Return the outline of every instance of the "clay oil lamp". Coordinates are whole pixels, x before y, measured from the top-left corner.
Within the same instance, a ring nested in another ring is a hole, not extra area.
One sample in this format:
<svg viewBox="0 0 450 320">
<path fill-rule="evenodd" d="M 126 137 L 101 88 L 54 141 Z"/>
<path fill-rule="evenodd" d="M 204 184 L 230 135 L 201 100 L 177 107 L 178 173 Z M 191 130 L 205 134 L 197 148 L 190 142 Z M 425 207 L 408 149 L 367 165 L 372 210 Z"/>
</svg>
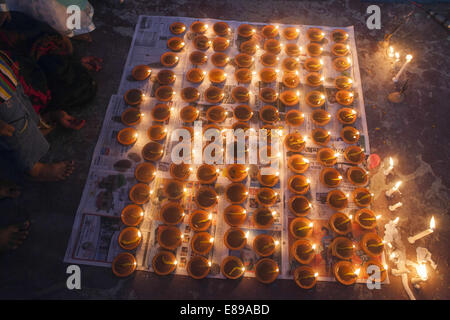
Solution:
<svg viewBox="0 0 450 320">
<path fill-rule="evenodd" d="M 194 234 L 194 235 L 191 242 L 191 247 L 194 253 L 201 255 L 205 255 L 208 254 L 211 249 L 213 245 L 214 239 L 208 232 L 201 232 Z"/>
<path fill-rule="evenodd" d="M 282 60 L 282 69 L 286 72 L 294 72 L 299 69 L 300 65 L 300 63 L 296 58 L 288 57 Z"/>
<path fill-rule="evenodd" d="M 192 170 L 188 164 L 182 163 L 177 164 L 173 163 L 172 163 L 169 170 L 171 177 L 175 179 L 181 180 L 183 181 L 188 179 L 192 171 Z"/>
<path fill-rule="evenodd" d="M 311 41 L 321 42 L 325 35 L 325 34 L 321 29 L 317 28 L 309 28 L 307 31 L 307 38 Z"/>
<path fill-rule="evenodd" d="M 269 53 L 275 54 L 276 55 L 280 53 L 281 51 L 282 46 L 280 42 L 278 40 L 274 39 L 269 39 L 264 42 L 264 50 Z"/>
<path fill-rule="evenodd" d="M 163 189 L 164 193 L 167 197 L 168 199 L 173 200 L 177 200 L 183 197 L 184 195 L 185 190 L 184 185 L 181 181 L 175 180 L 170 180 L 164 185 Z"/>
<path fill-rule="evenodd" d="M 277 79 L 278 74 L 275 69 L 271 68 L 264 68 L 259 72 L 260 80 L 264 83 L 271 83 L 276 81 Z"/>
<path fill-rule="evenodd" d="M 279 274 L 279 268 L 277 262 L 272 259 L 267 258 L 263 258 L 258 261 L 255 266 L 255 273 L 256 279 L 262 283 L 267 284 L 271 283 L 276 280 Z"/>
<path fill-rule="evenodd" d="M 112 263 L 112 270 L 114 274 L 115 275 L 119 277 L 126 277 L 130 275 L 135 271 L 137 263 L 135 257 L 131 254 L 127 252 L 123 252 L 118 254 L 115 258 Z"/>
<path fill-rule="evenodd" d="M 276 122 L 280 120 L 279 113 L 278 109 L 271 105 L 266 105 L 261 108 L 259 112 L 259 116 L 262 121 L 266 123 L 272 123 Z"/>
<path fill-rule="evenodd" d="M 155 97 L 159 100 L 164 102 L 171 101 L 175 93 L 174 89 L 170 86 L 161 86 L 157 88 L 155 92 Z"/>
<path fill-rule="evenodd" d="M 304 217 L 297 217 L 290 222 L 289 227 L 290 234 L 296 239 L 300 239 L 310 237 L 313 231 L 313 226 L 314 228 L 313 222 L 312 222 L 308 219 Z"/>
<path fill-rule="evenodd" d="M 303 156 L 299 154 L 294 154 L 288 158 L 288 167 L 292 172 L 297 173 L 304 173 L 309 167 L 309 160 L 307 159 Z"/>
<path fill-rule="evenodd" d="M 310 266 L 303 265 L 298 267 L 294 270 L 294 280 L 299 287 L 303 289 L 310 289 L 314 287 L 316 283 L 317 279 L 318 273 L 313 270 Z"/>
<path fill-rule="evenodd" d="M 199 100 L 200 96 L 200 94 L 198 90 L 194 87 L 185 87 L 187 88 L 183 88 L 181 92 L 181 97 L 183 101 L 188 102 L 194 102 Z"/>
<path fill-rule="evenodd" d="M 260 256 L 265 257 L 267 257 L 271 255 L 275 252 L 277 246 L 279 245 L 279 241 L 274 239 L 272 236 L 265 234 L 260 234 L 254 238 L 253 244 L 253 248 L 256 253 Z"/>
<path fill-rule="evenodd" d="M 340 190 L 333 190 L 329 192 L 328 191 L 327 199 L 327 203 L 330 208 L 337 210 L 341 210 L 347 207 L 348 203 L 348 197 L 345 193 Z"/>
<path fill-rule="evenodd" d="M 357 143 L 360 137 L 360 132 L 355 128 L 351 126 L 346 126 L 341 130 L 340 135 L 344 142 L 348 144 L 352 144 Z"/>
<path fill-rule="evenodd" d="M 350 58 L 346 57 L 339 57 L 335 59 L 334 59 L 332 63 L 335 70 L 343 72 L 344 71 L 345 71 L 351 67 L 351 62 Z"/>
<path fill-rule="evenodd" d="M 258 48 L 258 46 L 256 42 L 252 40 L 247 40 L 249 41 L 242 42 L 240 46 L 240 51 L 241 53 L 245 53 L 249 55 L 254 55 L 256 52 Z"/>
<path fill-rule="evenodd" d="M 276 202 L 278 198 L 278 195 L 273 189 L 264 187 L 264 188 L 259 188 L 256 194 L 256 200 L 260 205 L 264 207 L 268 207 L 273 206 Z"/>
<path fill-rule="evenodd" d="M 321 55 L 323 51 L 323 47 L 319 44 L 315 43 L 310 43 L 306 46 L 306 50 L 309 56 L 312 57 L 317 57 Z"/>
<path fill-rule="evenodd" d="M 383 239 L 374 232 L 368 232 L 363 235 L 359 243 L 359 245 L 364 252 L 370 257 L 375 258 L 379 257 L 382 253 L 384 249 L 384 243 Z"/>
<path fill-rule="evenodd" d="M 333 269 L 334 274 L 337 281 L 342 284 L 345 285 L 351 285 L 355 283 L 358 277 L 360 270 L 360 269 L 355 270 L 355 268 L 351 262 L 347 261 L 343 260 L 345 261 L 338 261 L 338 262 L 334 264 Z"/>
<path fill-rule="evenodd" d="M 141 205 L 147 203 L 150 199 L 151 191 L 149 185 L 142 183 L 137 183 L 130 189 L 129 193 L 129 197 L 132 202 L 136 204 Z"/>
<path fill-rule="evenodd" d="M 129 89 L 124 95 L 124 100 L 126 103 L 127 104 L 131 106 L 136 106 L 140 104 L 142 102 L 143 98 L 143 94 L 141 90 L 137 89 Z"/>
<path fill-rule="evenodd" d="M 211 61 L 214 66 L 219 67 L 225 67 L 228 63 L 230 59 L 225 53 L 221 52 L 215 52 L 211 57 Z"/>
<path fill-rule="evenodd" d="M 178 35 L 183 34 L 185 32 L 186 28 L 185 24 L 184 24 L 181 22 L 173 22 L 169 27 L 169 29 L 173 34 Z"/>
<path fill-rule="evenodd" d="M 214 86 L 210 86 L 210 87 L 206 89 L 204 93 L 206 101 L 210 103 L 219 103 L 223 100 L 224 96 L 224 93 L 222 89 Z"/>
<path fill-rule="evenodd" d="M 203 35 L 199 35 L 195 37 L 194 37 L 193 41 L 192 41 L 195 48 L 202 51 L 208 50 L 211 45 L 211 42 L 208 37 L 207 37 Z"/>
<path fill-rule="evenodd" d="M 278 26 L 271 25 L 267 25 L 262 28 L 261 32 L 264 38 L 269 39 L 277 37 L 279 33 Z"/>
<path fill-rule="evenodd" d="M 276 185 L 279 181 L 279 172 L 272 174 L 261 175 L 261 169 L 258 173 L 257 179 L 262 186 L 268 187 L 272 187 Z"/>
<path fill-rule="evenodd" d="M 232 128 L 233 130 L 237 130 L 242 129 L 244 132 L 250 129 L 250 125 L 246 122 L 235 122 L 234 124 L 233 122 Z"/>
<path fill-rule="evenodd" d="M 365 208 L 364 208 L 360 210 L 355 214 L 355 220 L 358 225 L 363 229 L 366 230 L 370 230 L 374 229 L 377 225 L 376 217 L 374 212 L 369 209 Z"/>
<path fill-rule="evenodd" d="M 352 92 L 345 90 L 338 90 L 336 94 L 336 99 L 338 103 L 342 105 L 347 106 L 352 104 L 354 99 L 354 95 Z"/>
<path fill-rule="evenodd" d="M 308 73 L 305 77 L 305 83 L 310 86 L 313 87 L 315 87 L 323 85 L 324 78 L 318 73 L 316 72 L 310 72 L 312 73 Z"/>
<path fill-rule="evenodd" d="M 200 21 L 196 21 L 192 23 L 190 27 L 191 32 L 199 34 L 201 34 L 205 33 L 208 29 L 208 25 Z"/>
<path fill-rule="evenodd" d="M 306 96 L 305 102 L 311 107 L 315 108 L 320 107 L 325 104 L 325 96 L 322 92 L 313 90 L 315 91 L 310 91 Z"/>
<path fill-rule="evenodd" d="M 353 202 L 359 207 L 368 207 L 371 203 L 373 199 L 373 195 L 368 189 L 364 188 L 358 188 L 354 190 L 353 189 L 352 196 Z"/>
<path fill-rule="evenodd" d="M 225 192 L 226 198 L 230 203 L 235 204 L 241 204 L 247 199 L 248 195 L 248 191 L 244 184 L 240 183 L 230 183 L 226 188 Z"/>
<path fill-rule="evenodd" d="M 167 130 L 164 126 L 160 125 L 154 125 L 150 126 L 147 132 L 149 139 L 153 141 L 159 141 L 163 140 L 166 136 L 167 132 Z"/>
<path fill-rule="evenodd" d="M 176 257 L 175 256 L 172 252 L 166 251 L 161 251 L 155 255 L 152 261 L 152 265 L 154 272 L 158 275 L 163 276 L 167 275 L 171 273 L 175 270 L 177 263 Z"/>
<path fill-rule="evenodd" d="M 232 94 L 232 98 L 238 103 L 243 103 L 248 102 L 250 98 L 250 94 L 249 90 L 245 87 L 242 86 L 238 86 L 234 88 L 231 93 Z"/>
<path fill-rule="evenodd" d="M 173 71 L 165 69 L 160 71 L 159 71 L 156 76 L 156 79 L 160 85 L 169 85 L 174 83 L 176 79 L 176 77 Z"/>
<path fill-rule="evenodd" d="M 259 96 L 259 97 L 263 102 L 268 103 L 273 103 L 277 100 L 278 96 L 278 94 L 275 90 L 275 89 L 268 87 L 267 87 L 260 89 Z"/>
<path fill-rule="evenodd" d="M 226 223 L 232 227 L 238 227 L 242 225 L 245 221 L 247 216 L 247 212 L 242 206 L 238 205 L 231 205 L 224 209 L 224 219 Z"/>
<path fill-rule="evenodd" d="M 286 136 L 284 140 L 284 144 L 288 151 L 295 152 L 300 152 L 304 149 L 306 144 L 301 134 L 297 132 L 294 132 L 287 135 Z"/>
<path fill-rule="evenodd" d="M 182 38 L 178 37 L 171 37 L 167 42 L 167 47 L 171 50 L 177 52 L 181 51 L 184 48 L 185 44 L 184 40 Z"/>
<path fill-rule="evenodd" d="M 160 218 L 163 223 L 169 225 L 176 225 L 183 221 L 185 214 L 183 209 L 181 205 L 177 202 L 172 201 L 167 203 L 161 208 L 160 214 Z"/>
<path fill-rule="evenodd" d="M 321 148 L 317 153 L 317 161 L 323 165 L 323 166 L 330 167 L 336 164 L 337 162 L 337 158 L 339 154 L 330 148 Z"/>
<path fill-rule="evenodd" d="M 253 212 L 252 217 L 252 221 L 255 226 L 260 229 L 266 229 L 272 226 L 273 224 L 276 213 L 275 211 L 272 211 L 268 208 L 264 207 L 260 207 Z"/>
<path fill-rule="evenodd" d="M 315 247 L 316 247 L 310 240 L 306 239 L 300 239 L 295 241 L 291 247 L 291 254 L 295 259 L 297 261 L 301 264 L 308 264 L 314 259 L 315 255 Z"/>
<path fill-rule="evenodd" d="M 380 274 L 380 278 L 379 280 L 381 283 L 385 281 L 387 273 L 387 265 L 383 265 L 379 262 L 375 260 L 371 260 L 364 262 L 362 266 L 362 277 L 364 278 L 368 278 L 370 275 L 374 275 L 372 274 L 368 274 L 368 268 L 372 266 L 377 266 L 379 270 Z"/>
<path fill-rule="evenodd" d="M 213 48 L 214 51 L 219 52 L 226 51 L 224 50 L 228 49 L 230 41 L 227 39 L 223 37 L 217 37 L 213 40 L 212 44 Z"/>
<path fill-rule="evenodd" d="M 135 178 L 140 182 L 145 183 L 149 183 L 154 180 L 154 179 L 156 175 L 156 169 L 154 165 L 148 162 L 143 162 L 136 166 L 135 173 Z"/>
<path fill-rule="evenodd" d="M 194 65 L 202 65 L 206 63 L 207 63 L 208 57 L 206 54 L 200 51 L 193 51 L 189 56 L 189 58 L 190 62 Z"/>
<path fill-rule="evenodd" d="M 262 54 L 260 58 L 260 61 L 263 66 L 269 67 L 273 67 L 277 65 L 279 61 L 279 58 L 274 54 L 266 52 L 267 53 Z"/>
<path fill-rule="evenodd" d="M 336 115 L 339 122 L 343 124 L 352 124 L 356 121 L 357 117 L 357 113 L 354 109 L 348 108 L 341 108 L 337 113 L 337 115 Z"/>
<path fill-rule="evenodd" d="M 291 88 L 296 88 L 298 87 L 300 83 L 300 79 L 297 73 L 293 72 L 285 72 L 282 78 L 282 82 L 286 87 Z"/>
<path fill-rule="evenodd" d="M 127 226 L 132 226 L 134 227 L 138 225 L 142 222 L 144 215 L 143 209 L 139 206 L 134 204 L 129 204 L 131 205 L 128 205 L 122 210 L 121 215 L 121 221 Z"/>
<path fill-rule="evenodd" d="M 301 55 L 301 50 L 298 45 L 291 43 L 287 43 L 285 47 L 285 53 L 290 57 L 297 57 Z"/>
<path fill-rule="evenodd" d="M 364 149 L 363 149 L 358 146 L 350 146 L 345 149 L 344 156 L 346 160 L 353 164 L 359 164 L 363 162 L 365 158 Z"/>
<path fill-rule="evenodd" d="M 201 186 L 198 190 L 195 197 L 195 201 L 198 206 L 203 209 L 209 209 L 216 205 L 218 201 L 218 196 L 214 188 L 206 186 Z"/>
<path fill-rule="evenodd" d="M 224 171 L 224 174 L 230 181 L 235 182 L 240 182 L 244 180 L 248 175 L 248 169 L 242 164 L 231 164 L 226 167 Z"/>
<path fill-rule="evenodd" d="M 347 171 L 347 178 L 350 183 L 357 186 L 363 186 L 367 185 L 369 179 L 368 174 L 365 170 L 359 167 L 350 167 Z"/>
<path fill-rule="evenodd" d="M 316 128 L 315 130 L 314 128 L 311 134 L 312 139 L 315 144 L 323 146 L 327 146 L 330 141 L 331 136 L 329 131 L 326 130 L 321 128 Z"/>
<path fill-rule="evenodd" d="M 173 226 L 160 226 L 158 229 L 157 236 L 157 240 L 159 245 L 163 248 L 169 250 L 174 250 L 181 245 L 182 241 L 182 236 L 181 232 L 177 227 Z"/>
<path fill-rule="evenodd" d="M 317 58 L 311 57 L 312 58 L 307 58 L 304 63 L 304 67 L 307 71 L 312 72 L 316 72 L 321 70 L 323 66 L 323 61 Z"/>
<path fill-rule="evenodd" d="M 287 27 L 283 29 L 282 33 L 283 37 L 287 40 L 294 40 L 298 38 L 300 30 L 294 27 Z"/>
<path fill-rule="evenodd" d="M 124 111 L 121 116 L 121 119 L 122 123 L 128 126 L 132 126 L 136 125 L 140 123 L 142 119 L 142 115 L 143 115 L 139 109 L 132 107 L 134 108 L 129 108 Z"/>
<path fill-rule="evenodd" d="M 189 224 L 191 227 L 195 232 L 206 231 L 211 226 L 212 220 L 212 214 L 209 213 L 203 210 L 196 210 L 190 214 Z"/>
<path fill-rule="evenodd" d="M 152 119 L 155 121 L 159 122 L 163 122 L 169 119 L 170 115 L 170 109 L 168 105 L 164 104 L 158 104 L 154 106 L 151 112 Z"/>
<path fill-rule="evenodd" d="M 295 194 L 305 194 L 309 191 L 310 187 L 310 180 L 303 175 L 292 175 L 288 180 L 288 187 L 291 192 Z"/>
<path fill-rule="evenodd" d="M 346 76 L 337 76 L 334 81 L 334 86 L 335 84 L 336 89 L 341 90 L 347 90 L 351 88 L 353 83 L 352 79 Z"/>
<path fill-rule="evenodd" d="M 192 277 L 194 279 L 202 279 L 206 277 L 209 273 L 210 271 L 211 262 L 203 256 L 195 256 L 191 258 L 187 264 L 186 268 L 188 275 Z"/>
<path fill-rule="evenodd" d="M 134 227 L 125 227 L 120 233 L 118 238 L 118 242 L 120 247 L 126 250 L 133 250 L 138 247 L 142 240 L 142 235 L 138 228 Z"/>
<path fill-rule="evenodd" d="M 221 122 L 225 121 L 225 120 L 227 116 L 227 112 L 223 107 L 219 106 L 212 106 L 211 108 L 210 106 L 206 112 L 206 116 L 208 120 L 209 121 L 217 123 L 221 123 Z"/>
<path fill-rule="evenodd" d="M 331 118 L 331 117 L 330 113 L 322 109 L 317 109 L 312 112 L 311 117 L 312 122 L 320 126 L 324 126 L 330 122 Z"/>
<path fill-rule="evenodd" d="M 253 64 L 254 60 L 254 58 L 253 57 L 249 55 L 244 53 L 237 54 L 234 60 L 236 64 L 239 68 L 248 68 Z"/>
<path fill-rule="evenodd" d="M 206 72 L 198 68 L 193 68 L 189 70 L 186 75 L 187 80 L 192 83 L 201 83 L 204 79 Z"/>
<path fill-rule="evenodd" d="M 179 59 L 177 55 L 175 53 L 171 52 L 165 52 L 165 53 L 161 55 L 160 61 L 163 66 L 168 67 L 173 67 L 177 65 L 179 61 Z"/>
<path fill-rule="evenodd" d="M 241 68 L 235 71 L 235 78 L 238 83 L 250 83 L 252 79 L 252 72 L 247 68 Z"/>
<path fill-rule="evenodd" d="M 229 34 L 230 34 L 231 30 L 229 26 L 226 22 L 220 21 L 222 22 L 217 22 L 213 25 L 213 29 L 214 33 L 218 36 L 225 36 Z"/>
<path fill-rule="evenodd" d="M 330 245 L 332 255 L 340 259 L 347 260 L 351 259 L 353 255 L 355 250 L 355 246 L 352 241 L 349 238 L 345 237 L 336 237 L 332 242 Z"/>
<path fill-rule="evenodd" d="M 191 105 L 183 107 L 180 111 L 180 117 L 183 122 L 187 123 L 191 123 L 193 122 L 197 119 L 199 115 L 199 111 L 198 110 L 195 106 L 194 106 Z"/>
<path fill-rule="evenodd" d="M 337 43 L 332 46 L 331 51 L 335 56 L 339 56 L 340 57 L 348 55 L 350 47 L 348 45 L 340 43 Z"/>
<path fill-rule="evenodd" d="M 298 196 L 294 196 L 289 199 L 288 206 L 291 212 L 295 215 L 300 217 L 303 216 L 307 215 L 311 210 L 311 205 L 309 201 L 305 196 L 297 195 Z"/>
<path fill-rule="evenodd" d="M 292 90 L 285 90 L 287 91 L 283 91 L 280 95 L 280 99 L 282 103 L 286 106 L 294 106 L 298 104 L 299 103 L 299 99 L 300 93 L 299 91 L 296 92 Z"/>
<path fill-rule="evenodd" d="M 331 38 L 332 38 L 334 42 L 345 42 L 348 38 L 348 33 L 345 31 L 340 29 L 336 29 L 331 32 Z"/>
<path fill-rule="evenodd" d="M 224 243 L 227 248 L 233 250 L 239 250 L 243 248 L 246 245 L 248 236 L 242 229 L 232 227 L 227 230 L 224 235 L 223 240 L 224 238 Z"/>
<path fill-rule="evenodd" d="M 214 183 L 217 179 L 218 175 L 218 170 L 220 169 L 216 169 L 213 165 L 207 164 L 203 164 L 198 167 L 197 172 L 197 178 L 200 183 L 205 184 L 210 184 Z"/>
<path fill-rule="evenodd" d="M 140 81 L 146 80 L 151 74 L 151 70 L 149 66 L 147 65 L 136 65 L 132 70 L 132 76 L 135 80 Z"/>
<path fill-rule="evenodd" d="M 117 139 L 119 143 L 126 146 L 134 144 L 137 140 L 138 135 L 137 131 L 133 128 L 132 127 L 128 127 L 119 131 L 117 135 Z"/>
<path fill-rule="evenodd" d="M 250 120 L 253 116 L 253 112 L 251 108 L 247 105 L 239 105 L 234 108 L 233 113 L 234 118 L 239 121 L 243 121 L 245 122 Z"/>
<path fill-rule="evenodd" d="M 243 38 L 249 38 L 251 37 L 256 33 L 256 29 L 252 26 L 249 24 L 242 24 L 238 27 L 237 31 L 238 35 Z"/>
<path fill-rule="evenodd" d="M 337 212 L 331 216 L 328 223 L 330 227 L 336 234 L 341 235 L 345 235 L 351 232 L 352 228 L 352 224 L 351 217 L 348 216 L 344 213 L 341 212 Z"/>
<path fill-rule="evenodd" d="M 334 188 L 338 187 L 341 183 L 343 178 L 342 177 L 338 170 L 337 170 L 333 168 L 323 168 L 320 173 L 320 182 L 325 185 L 325 186 L 330 188 Z"/>
<path fill-rule="evenodd" d="M 226 278 L 231 279 L 236 279 L 242 276 L 245 272 L 245 268 L 242 262 L 238 257 L 234 256 L 228 256 L 222 261 L 221 268 L 221 272 Z"/>
</svg>

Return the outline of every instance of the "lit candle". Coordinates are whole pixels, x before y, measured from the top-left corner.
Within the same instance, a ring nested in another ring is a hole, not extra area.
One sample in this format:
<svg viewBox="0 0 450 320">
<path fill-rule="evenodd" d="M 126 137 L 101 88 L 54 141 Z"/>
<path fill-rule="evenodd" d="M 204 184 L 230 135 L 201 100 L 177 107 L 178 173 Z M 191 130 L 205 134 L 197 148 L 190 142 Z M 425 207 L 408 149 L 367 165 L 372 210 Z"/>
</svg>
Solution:
<svg viewBox="0 0 450 320">
<path fill-rule="evenodd" d="M 402 202 L 399 202 L 393 205 L 390 205 L 389 208 L 390 211 L 395 211 L 395 210 L 403 205 Z"/>
<path fill-rule="evenodd" d="M 391 45 L 389 48 L 388 55 L 388 57 L 392 59 L 394 56 L 394 49 Z"/>
<path fill-rule="evenodd" d="M 418 277 L 414 278 L 411 279 L 411 283 L 416 286 L 419 282 L 428 280 L 428 276 L 427 272 L 426 265 L 422 263 L 416 265 L 416 270 Z"/>
<path fill-rule="evenodd" d="M 417 235 L 410 237 L 408 237 L 408 241 L 412 244 L 419 239 L 424 237 L 434 232 L 435 225 L 435 221 L 434 216 L 433 216 L 430 221 L 429 229 L 426 230 L 417 234 Z"/>
<path fill-rule="evenodd" d="M 405 62 L 395 77 L 392 79 L 394 83 L 398 82 L 400 76 L 406 67 L 408 63 L 412 60 L 413 56 L 409 54 L 406 56 L 406 60 Z"/>
<path fill-rule="evenodd" d="M 386 193 L 385 193 L 387 197 L 391 197 L 396 191 L 398 191 L 399 186 L 402 184 L 402 181 L 398 181 L 394 186 L 392 189 L 386 191 Z"/>
<path fill-rule="evenodd" d="M 384 171 L 384 175 L 387 176 L 390 174 L 394 167 L 393 160 L 391 156 L 389 159 L 389 167 L 385 170 Z"/>
</svg>

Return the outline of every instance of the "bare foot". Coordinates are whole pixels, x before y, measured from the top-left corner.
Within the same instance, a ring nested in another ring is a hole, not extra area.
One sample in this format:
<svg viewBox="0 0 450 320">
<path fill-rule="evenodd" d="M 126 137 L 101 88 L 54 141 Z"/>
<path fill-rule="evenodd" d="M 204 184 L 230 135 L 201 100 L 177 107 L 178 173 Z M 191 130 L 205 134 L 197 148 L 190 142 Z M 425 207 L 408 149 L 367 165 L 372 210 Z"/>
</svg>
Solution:
<svg viewBox="0 0 450 320">
<path fill-rule="evenodd" d="M 28 231 L 30 224 L 27 220 L 26 222 L 15 225 L 12 225 L 2 229 L 0 229 L 0 253 L 8 250 L 14 250 L 18 248 L 28 236 Z"/>
<path fill-rule="evenodd" d="M 46 164 L 37 162 L 31 171 L 30 174 L 33 178 L 39 181 L 59 181 L 67 179 L 73 172 L 75 167 L 73 161 L 64 161 L 62 162 Z"/>
<path fill-rule="evenodd" d="M 21 191 L 19 187 L 13 183 L 8 181 L 1 181 L 0 184 L 0 199 L 5 198 L 15 198 L 19 196 Z"/>
</svg>

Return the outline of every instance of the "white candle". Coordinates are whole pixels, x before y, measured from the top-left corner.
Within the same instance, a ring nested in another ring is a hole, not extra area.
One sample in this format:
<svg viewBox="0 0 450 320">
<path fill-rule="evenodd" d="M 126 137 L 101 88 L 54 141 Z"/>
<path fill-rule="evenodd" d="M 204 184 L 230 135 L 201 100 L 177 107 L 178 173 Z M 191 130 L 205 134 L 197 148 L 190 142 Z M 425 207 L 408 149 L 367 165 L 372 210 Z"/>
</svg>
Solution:
<svg viewBox="0 0 450 320">
<path fill-rule="evenodd" d="M 398 181 L 394 186 L 392 189 L 386 191 L 386 193 L 385 193 L 387 197 L 391 197 L 394 192 L 398 191 L 399 186 L 403 183 L 400 181 Z"/>
<path fill-rule="evenodd" d="M 435 224 L 434 216 L 433 216 L 430 221 L 430 228 L 422 232 L 421 232 L 414 236 L 410 237 L 408 237 L 408 241 L 412 244 L 419 239 L 424 237 L 434 232 Z"/>
<path fill-rule="evenodd" d="M 395 210 L 403 205 L 402 202 L 399 202 L 393 205 L 390 205 L 389 208 L 390 211 L 395 211 Z"/>
<path fill-rule="evenodd" d="M 384 171 L 384 175 L 386 176 L 390 174 L 394 167 L 393 162 L 393 160 L 391 156 L 389 159 L 389 167 L 385 170 Z"/>
<path fill-rule="evenodd" d="M 394 83 L 398 82 L 400 76 L 406 67 L 408 63 L 412 60 L 413 56 L 409 54 L 406 56 L 406 60 L 405 62 L 395 77 L 392 79 Z"/>
</svg>

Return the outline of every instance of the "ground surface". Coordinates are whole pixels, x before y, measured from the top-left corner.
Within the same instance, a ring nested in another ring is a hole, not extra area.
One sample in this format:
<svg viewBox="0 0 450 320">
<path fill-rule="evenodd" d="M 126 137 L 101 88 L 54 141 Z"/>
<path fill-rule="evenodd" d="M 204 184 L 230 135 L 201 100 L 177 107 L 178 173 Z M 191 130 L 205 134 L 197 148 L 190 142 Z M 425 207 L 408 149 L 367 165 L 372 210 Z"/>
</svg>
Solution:
<svg viewBox="0 0 450 320">
<path fill-rule="evenodd" d="M 160 279 L 151 273 L 139 272 L 129 279 L 121 280 L 114 277 L 109 269 L 82 266 L 82 291 L 66 290 L 66 266 L 62 261 L 102 121 L 110 96 L 116 93 L 136 22 L 139 14 L 205 17 L 248 21 L 292 23 L 339 26 L 355 25 L 355 29 L 372 152 L 384 157 L 393 156 L 398 162 L 395 167 L 395 175 L 375 186 L 375 209 L 383 215 L 380 226 L 396 216 L 400 217 L 399 227 L 405 244 L 406 237 L 426 228 L 432 214 L 437 218 L 438 227 L 434 234 L 415 243 L 429 249 L 438 265 L 436 272 L 429 267 L 430 279 L 420 291 L 413 291 L 419 299 L 449 299 L 449 202 L 450 172 L 448 164 L 450 153 L 448 112 L 449 108 L 449 74 L 448 53 L 450 49 L 448 33 L 417 8 L 410 21 L 392 37 L 392 43 L 402 54 L 411 53 L 415 56 L 405 74 L 410 79 L 404 103 L 395 105 L 387 101 L 387 94 L 395 89 L 391 80 L 394 71 L 377 45 L 385 33 L 393 30 L 403 16 L 415 7 L 403 4 L 381 4 L 382 30 L 368 30 L 365 24 L 367 3 L 356 1 L 272 1 L 250 0 L 189 1 L 177 0 L 169 1 L 126 0 L 122 6 L 118 0 L 91 1 L 95 8 L 95 23 L 97 28 L 92 34 L 94 40 L 93 44 L 75 43 L 80 55 L 95 55 L 104 58 L 104 70 L 94 76 L 99 84 L 99 92 L 94 102 L 79 114 L 87 119 L 87 127 L 78 133 L 54 132 L 50 138 L 52 145 L 48 160 L 75 159 L 78 171 L 64 184 L 37 184 L 23 181 L 24 193 L 16 203 L 1 202 L 2 217 L 13 217 L 17 219 L 27 214 L 33 223 L 29 241 L 17 251 L 0 257 L 0 298 L 111 298 L 230 299 L 407 299 L 399 278 L 391 276 L 391 283 L 380 290 L 369 290 L 363 285 L 344 287 L 335 283 L 318 283 L 315 289 L 306 292 L 298 288 L 293 281 L 281 280 L 268 286 L 257 283 L 253 278 L 239 281 L 209 280 L 195 281 L 179 275 Z M 403 181 L 401 200 L 404 205 L 393 214 L 387 211 L 388 200 L 380 193 L 399 178 Z M 448 15 L 449 5 L 432 5 L 432 9 Z M 415 246 L 407 246 L 408 257 L 415 261 Z"/>
</svg>

